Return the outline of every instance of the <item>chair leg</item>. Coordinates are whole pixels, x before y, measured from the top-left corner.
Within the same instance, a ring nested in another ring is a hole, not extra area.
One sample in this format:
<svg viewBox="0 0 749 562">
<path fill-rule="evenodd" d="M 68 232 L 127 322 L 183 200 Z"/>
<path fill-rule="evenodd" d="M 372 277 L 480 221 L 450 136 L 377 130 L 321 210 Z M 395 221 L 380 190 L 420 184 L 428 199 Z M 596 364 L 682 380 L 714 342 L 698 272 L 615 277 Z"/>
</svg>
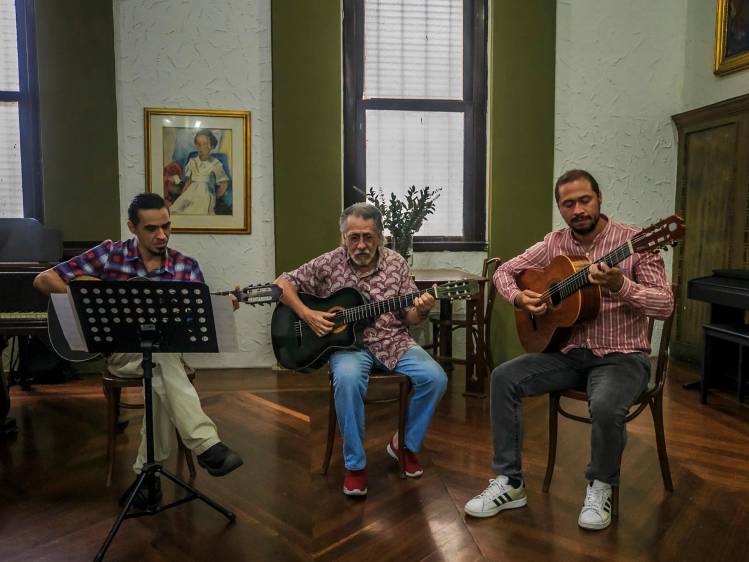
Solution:
<svg viewBox="0 0 749 562">
<path fill-rule="evenodd" d="M 104 391 L 107 401 L 107 472 L 106 487 L 111 486 L 115 454 L 116 449 L 115 445 L 118 416 L 117 409 L 118 398 L 116 389 L 104 386 Z"/>
<path fill-rule="evenodd" d="M 619 486 L 617 485 L 612 487 L 612 510 L 611 514 L 613 519 L 618 519 L 619 503 Z"/>
<path fill-rule="evenodd" d="M 330 385 L 329 408 L 328 428 L 327 437 L 327 442 L 325 455 L 322 467 L 322 474 L 326 476 L 331 461 L 332 451 L 335 439 L 337 422 L 337 417 L 335 407 L 333 383 L 331 379 Z"/>
<path fill-rule="evenodd" d="M 192 452 L 192 451 L 185 446 L 178 431 L 175 429 L 178 447 L 178 467 L 180 467 L 183 457 L 187 465 L 189 474 L 191 480 L 195 478 L 196 474 Z"/>
<path fill-rule="evenodd" d="M 660 394 L 651 399 L 649 403 L 653 419 L 658 455 L 664 486 L 669 491 L 673 492 L 673 486 L 668 459 L 666 447 L 663 420 L 662 395 Z"/>
<path fill-rule="evenodd" d="M 558 419 L 558 415 L 560 396 L 555 393 L 549 394 L 549 404 L 548 423 L 549 427 L 548 446 L 547 468 L 543 484 L 543 492 L 548 493 L 555 466 L 556 449 L 557 445 Z"/>
<path fill-rule="evenodd" d="M 436 361 L 440 355 L 440 324 L 435 322 L 432 326 L 432 356 Z"/>
<path fill-rule="evenodd" d="M 408 404 L 409 389 L 410 383 L 408 382 L 404 382 L 399 385 L 400 394 L 399 403 L 398 432 L 398 459 L 400 471 L 400 478 L 405 479 L 406 477 L 405 464 L 405 429 Z"/>
</svg>

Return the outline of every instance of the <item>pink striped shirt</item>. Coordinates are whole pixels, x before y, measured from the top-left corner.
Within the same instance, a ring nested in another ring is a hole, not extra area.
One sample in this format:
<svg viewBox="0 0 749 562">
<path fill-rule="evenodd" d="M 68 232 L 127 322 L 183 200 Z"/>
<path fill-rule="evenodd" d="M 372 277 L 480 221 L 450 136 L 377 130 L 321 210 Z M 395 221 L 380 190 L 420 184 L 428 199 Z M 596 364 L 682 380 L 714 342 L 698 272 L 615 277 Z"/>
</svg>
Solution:
<svg viewBox="0 0 749 562">
<path fill-rule="evenodd" d="M 670 284 L 667 280 L 663 260 L 659 254 L 645 253 L 636 253 L 617 264 L 624 275 L 624 283 L 618 292 L 613 292 L 603 285 L 601 310 L 595 319 L 573 327 L 570 338 L 560 350 L 565 353 L 574 348 L 588 348 L 598 357 L 614 352 L 639 352 L 650 353 L 650 343 L 647 332 L 648 316 L 665 319 L 673 310 L 673 296 Z M 528 268 L 544 268 L 555 257 L 561 255 L 585 256 L 592 262 L 596 262 L 637 234 L 641 229 L 609 220 L 587 251 L 574 237 L 569 227 L 547 234 L 543 241 L 537 243 L 518 256 L 501 265 L 494 274 L 494 283 L 501 295 L 512 304 L 520 290 L 516 283 L 516 276 Z"/>
</svg>

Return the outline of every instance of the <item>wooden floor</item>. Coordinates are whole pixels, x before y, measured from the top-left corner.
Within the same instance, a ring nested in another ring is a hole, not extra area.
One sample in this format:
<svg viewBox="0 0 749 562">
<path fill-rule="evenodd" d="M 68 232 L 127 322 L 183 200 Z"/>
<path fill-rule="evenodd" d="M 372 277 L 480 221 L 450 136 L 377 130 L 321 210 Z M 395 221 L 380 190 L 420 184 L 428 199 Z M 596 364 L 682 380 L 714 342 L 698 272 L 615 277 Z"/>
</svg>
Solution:
<svg viewBox="0 0 749 562">
<path fill-rule="evenodd" d="M 391 560 L 564 560 L 749 560 L 749 409 L 728 395 L 712 396 L 709 406 L 700 406 L 697 392 L 682 389 L 681 382 L 697 377 L 688 370 L 673 367 L 666 391 L 665 422 L 675 493 L 664 491 L 656 457 L 651 417 L 646 413 L 629 425 L 629 441 L 623 460 L 619 521 L 603 532 L 586 532 L 576 526 L 584 492 L 583 472 L 589 453 L 589 427 L 566 420 L 560 422 L 557 468 L 549 495 L 541 492 L 546 455 L 546 398 L 525 401 L 526 434 L 523 459 L 530 505 L 483 520 L 465 519 L 463 503 L 488 485 L 491 453 L 488 401 L 462 397 L 459 370 L 435 416 L 421 458 L 426 470 L 421 480 L 401 480 L 384 448 L 395 426 L 394 405 L 367 406 L 367 443 L 370 496 L 352 500 L 341 493 L 343 471 L 339 438 L 328 476 L 320 476 L 327 419 L 327 380 L 325 375 L 303 375 L 256 370 L 200 373 L 196 382 L 206 411 L 217 423 L 223 440 L 242 454 L 246 465 L 224 478 L 213 478 L 200 469 L 194 485 L 238 514 L 234 525 L 202 503 L 193 502 L 154 516 L 125 521 L 109 551 L 107 560 L 167 561 L 322 560 L 386 561 Z M 0 442 L 0 560 L 92 560 L 119 510 L 115 500 L 134 477 L 130 469 L 139 438 L 138 412 L 118 442 L 118 460 L 112 488 L 105 488 L 105 406 L 97 376 L 85 376 L 80 380 L 57 386 L 37 386 L 29 393 L 12 388 L 13 411 L 21 431 L 15 439 Z M 171 484 L 163 483 L 166 498 L 175 496 Z M 175 460 L 166 467 L 176 471 Z"/>
</svg>

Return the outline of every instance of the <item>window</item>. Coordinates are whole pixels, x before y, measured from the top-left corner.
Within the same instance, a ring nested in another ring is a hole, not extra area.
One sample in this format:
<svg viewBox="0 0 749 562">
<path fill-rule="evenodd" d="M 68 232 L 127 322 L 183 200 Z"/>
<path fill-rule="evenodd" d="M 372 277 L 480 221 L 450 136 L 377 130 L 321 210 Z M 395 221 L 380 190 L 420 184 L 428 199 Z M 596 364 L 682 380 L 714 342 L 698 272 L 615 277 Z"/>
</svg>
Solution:
<svg viewBox="0 0 749 562">
<path fill-rule="evenodd" d="M 344 0 L 344 205 L 365 200 L 365 188 L 382 189 L 388 198 L 391 192 L 401 197 L 409 186 L 441 188 L 435 211 L 424 224 L 415 240 L 416 250 L 485 249 L 486 207 L 486 0 Z"/>
<path fill-rule="evenodd" d="M 42 210 L 38 150 L 37 102 L 34 58 L 35 51 L 33 47 L 33 3 L 28 0 L 0 0 L 0 129 L 3 133 L 0 137 L 0 218 L 17 217 L 33 217 L 41 219 Z"/>
</svg>

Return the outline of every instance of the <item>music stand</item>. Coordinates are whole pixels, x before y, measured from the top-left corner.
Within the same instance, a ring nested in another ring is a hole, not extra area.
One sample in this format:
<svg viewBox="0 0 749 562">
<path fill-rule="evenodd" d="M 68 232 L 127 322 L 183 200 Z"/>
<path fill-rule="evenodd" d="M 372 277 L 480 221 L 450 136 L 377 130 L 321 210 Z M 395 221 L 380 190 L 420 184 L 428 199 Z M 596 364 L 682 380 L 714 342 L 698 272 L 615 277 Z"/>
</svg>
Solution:
<svg viewBox="0 0 749 562">
<path fill-rule="evenodd" d="M 153 413 L 152 394 L 152 352 L 175 353 L 188 352 L 217 353 L 219 349 L 210 292 L 204 283 L 165 281 L 106 281 L 96 282 L 76 281 L 69 283 L 69 294 L 72 299 L 80 332 L 86 343 L 87 351 L 105 353 L 142 353 L 143 359 L 147 460 L 107 537 L 96 556 L 95 561 L 102 560 L 120 526 L 125 519 L 155 514 L 195 499 L 201 500 L 233 522 L 235 514 L 204 495 L 154 461 Z M 149 498 L 154 496 L 155 477 L 160 474 L 188 492 L 187 496 L 163 506 L 150 504 L 144 511 L 128 513 L 136 495 L 143 486 L 149 486 Z"/>
</svg>

